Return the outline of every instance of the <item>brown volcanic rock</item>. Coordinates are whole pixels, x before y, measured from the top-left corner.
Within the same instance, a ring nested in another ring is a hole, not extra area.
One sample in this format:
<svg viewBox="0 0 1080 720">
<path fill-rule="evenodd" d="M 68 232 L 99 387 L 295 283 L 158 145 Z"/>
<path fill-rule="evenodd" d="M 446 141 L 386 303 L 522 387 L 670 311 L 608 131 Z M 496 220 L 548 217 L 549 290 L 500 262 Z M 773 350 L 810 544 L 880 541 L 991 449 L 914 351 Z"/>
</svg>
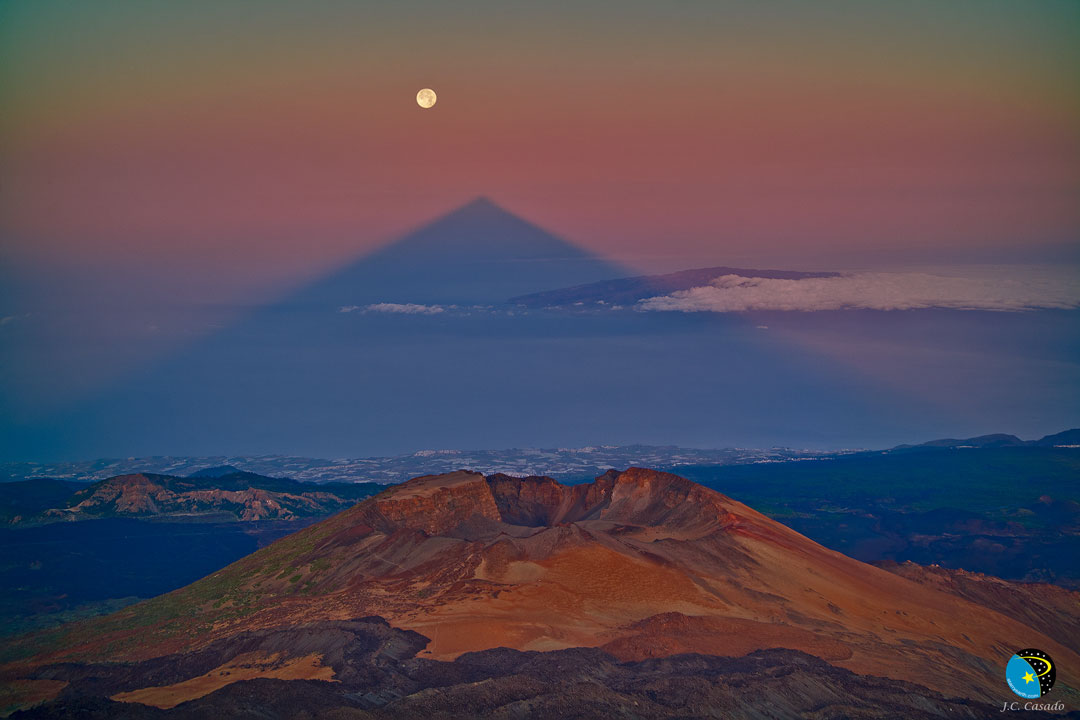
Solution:
<svg viewBox="0 0 1080 720">
<path fill-rule="evenodd" d="M 1071 649 L 1080 652 L 1080 592 L 1045 583 L 1012 582 L 980 573 L 942 567 L 938 565 L 926 566 L 906 562 L 901 564 L 883 562 L 882 568 L 923 585 L 956 595 L 1024 623 L 1030 627 L 1056 639 Z"/>
<path fill-rule="evenodd" d="M 68 507 L 47 510 L 43 515 L 46 520 L 74 520 L 111 516 L 144 517 L 170 515 L 230 514 L 244 521 L 275 519 L 292 519 L 303 516 L 322 515 L 351 506 L 356 501 L 337 496 L 314 485 L 296 488 L 298 492 L 252 487 L 218 488 L 204 486 L 216 480 L 196 480 L 149 474 L 129 474 L 107 479 L 75 493 Z M 288 482 L 294 487 L 300 484 L 263 477 L 270 482 Z"/>
<path fill-rule="evenodd" d="M 414 479 L 282 540 L 189 587 L 80 627 L 50 659 L 100 657 L 106 644 L 115 658 L 144 659 L 251 630 L 376 615 L 430 639 L 424 656 L 449 660 L 465 653 L 504 646 L 526 651 L 601 646 L 628 660 L 688 652 L 724 655 L 772 647 L 806 652 L 853 671 L 915 683 L 946 694 L 995 701 L 1003 694 L 1003 667 L 1015 649 L 1034 646 L 1048 651 L 1059 663 L 1057 698 L 1073 703 L 1080 655 L 1032 627 L 947 591 L 920 584 L 831 551 L 725 496 L 671 474 L 635 468 L 603 475 L 591 484 L 567 487 L 546 478 L 516 479 L 462 472 Z"/>
<path fill-rule="evenodd" d="M 624 472 L 610 471 L 590 484 L 565 486 L 547 477 L 514 478 L 497 474 L 487 480 L 499 511 L 501 520 L 509 524 L 538 527 L 588 521 L 602 521 L 630 525 L 677 528 L 683 533 L 700 529 L 706 531 L 735 520 L 722 503 L 723 496 L 688 480 L 677 476 L 639 468 L 631 468 Z"/>
<path fill-rule="evenodd" d="M 507 523 L 527 527 L 538 527 L 557 524 L 570 511 L 579 514 L 586 508 L 596 504 L 603 495 L 603 484 L 599 482 L 588 486 L 565 487 L 549 477 L 529 477 L 520 479 L 496 473 L 487 480 L 501 519 Z M 588 503 L 582 508 L 581 503 Z M 589 498 L 589 491 L 593 491 Z"/>
<path fill-rule="evenodd" d="M 368 618 L 357 621 L 315 623 L 284 629 L 241 633 L 196 651 L 132 664 L 52 666 L 40 673 L 68 686 L 63 697 L 14 716 L 18 720 L 108 718 L 184 720 L 243 717 L 309 720 L 314 717 L 392 720 L 483 718 L 628 718 L 664 720 L 695 718 L 758 720 L 762 718 L 988 718 L 1001 707 L 946 697 L 909 683 L 851 673 L 802 652 L 769 649 L 736 658 L 690 654 L 621 663 L 600 649 L 580 648 L 541 653 L 499 648 L 463 655 L 451 662 L 415 658 L 427 639 Z"/>
<path fill-rule="evenodd" d="M 500 515 L 484 476 L 479 473 L 463 471 L 440 476 L 425 476 L 413 479 L 394 492 L 381 494 L 357 511 L 357 516 L 365 525 L 389 533 L 404 529 L 418 530 L 430 535 L 444 534 L 477 516 L 499 522 Z"/>
<path fill-rule="evenodd" d="M 142 515 L 160 512 L 158 503 L 172 501 L 175 495 L 146 475 L 140 474 L 133 474 L 116 477 L 75 494 L 77 498 L 85 495 L 85 498 L 65 511 L 51 510 L 47 514 L 61 514 L 65 512 L 91 514 L 108 507 L 118 514 L 135 515 Z"/>
<path fill-rule="evenodd" d="M 624 661 L 638 661 L 684 654 L 697 654 L 732 657 L 740 657 L 757 650 L 798 645 L 803 651 L 829 661 L 848 660 L 854 652 L 846 644 L 825 635 L 789 626 L 743 619 L 708 616 L 688 616 L 677 613 L 665 613 L 650 617 L 627 627 L 627 634 L 603 645 L 601 649 Z"/>
</svg>

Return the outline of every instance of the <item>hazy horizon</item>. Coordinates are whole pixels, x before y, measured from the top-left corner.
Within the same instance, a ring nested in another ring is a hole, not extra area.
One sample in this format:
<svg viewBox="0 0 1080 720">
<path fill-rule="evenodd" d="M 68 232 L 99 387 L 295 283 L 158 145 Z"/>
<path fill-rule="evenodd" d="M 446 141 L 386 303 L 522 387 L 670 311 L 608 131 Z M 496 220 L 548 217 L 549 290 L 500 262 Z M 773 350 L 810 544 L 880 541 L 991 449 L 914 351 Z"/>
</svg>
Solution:
<svg viewBox="0 0 1080 720">
<path fill-rule="evenodd" d="M 120 2 L 78 8 L 47 2 L 0 7 L 0 339 L 0 457 L 78 457 L 169 452 L 384 454 L 421 448 L 642 442 L 693 445 L 883 446 L 941 436 L 1005 431 L 1033 437 L 1080 424 L 1080 226 L 1078 6 L 1069 3 L 919 2 L 899 6 L 853 2 L 729 4 L 584 3 L 564 8 L 416 2 L 388 6 L 327 0 L 314 12 L 286 2 L 155 5 Z M 783 271 L 841 272 L 844 277 L 715 279 L 636 300 L 624 313 L 511 313 L 510 297 L 594 281 L 718 266 Z M 463 226 L 384 267 L 381 261 L 481 196 L 514 218 Z M 414 95 L 425 86 L 439 94 L 435 107 L 420 109 Z M 310 316 L 287 310 L 288 303 L 311 292 Z M 560 248 L 552 262 L 528 265 L 540 248 Z"/>
<path fill-rule="evenodd" d="M 176 316 L 147 303 L 14 316 L 3 331 L 25 342 L 9 355 L 6 460 L 71 460 L 110 456 L 271 454 L 340 457 L 395 455 L 433 447 L 461 449 L 642 444 L 699 447 L 881 448 L 944 437 L 1005 432 L 1035 438 L 1075 426 L 1077 377 L 1074 347 L 1080 298 L 1070 267 L 1005 265 L 896 268 L 888 272 L 847 271 L 795 280 L 741 279 L 667 294 L 659 290 L 627 309 L 591 299 L 589 308 L 518 309 L 505 303 L 513 296 L 626 276 L 634 270 L 603 260 L 488 201 L 466 206 L 379 250 L 247 309 L 180 305 Z M 109 345 L 101 340 L 100 314 L 112 324 Z M 469 419 L 448 419 L 463 409 Z"/>
</svg>

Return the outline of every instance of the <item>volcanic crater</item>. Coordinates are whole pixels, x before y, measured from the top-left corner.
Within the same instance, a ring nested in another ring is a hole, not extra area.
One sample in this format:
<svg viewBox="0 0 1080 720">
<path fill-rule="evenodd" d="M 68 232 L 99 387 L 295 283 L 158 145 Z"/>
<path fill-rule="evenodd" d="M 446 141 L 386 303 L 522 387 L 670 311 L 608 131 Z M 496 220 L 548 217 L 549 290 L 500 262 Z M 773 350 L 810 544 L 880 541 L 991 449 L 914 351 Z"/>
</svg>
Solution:
<svg viewBox="0 0 1080 720">
<path fill-rule="evenodd" d="M 1060 694 L 1073 698 L 1080 658 L 1072 649 L 1018 621 L 953 594 L 865 564 L 825 548 L 727 496 L 666 472 L 632 468 L 605 473 L 588 484 L 564 485 L 545 477 L 517 478 L 464 471 L 412 479 L 281 540 L 188 587 L 82 626 L 63 649 L 39 656 L 37 662 L 115 659 L 138 661 L 192 650 L 242 634 L 378 615 L 395 628 L 418 633 L 425 641 L 418 657 L 444 661 L 501 647 L 530 652 L 593 647 L 625 663 L 688 654 L 734 657 L 773 648 L 804 652 L 852 672 L 914 683 L 947 695 L 994 701 L 1001 695 L 1001 669 L 1016 647 L 1041 647 L 1058 659 Z"/>
</svg>

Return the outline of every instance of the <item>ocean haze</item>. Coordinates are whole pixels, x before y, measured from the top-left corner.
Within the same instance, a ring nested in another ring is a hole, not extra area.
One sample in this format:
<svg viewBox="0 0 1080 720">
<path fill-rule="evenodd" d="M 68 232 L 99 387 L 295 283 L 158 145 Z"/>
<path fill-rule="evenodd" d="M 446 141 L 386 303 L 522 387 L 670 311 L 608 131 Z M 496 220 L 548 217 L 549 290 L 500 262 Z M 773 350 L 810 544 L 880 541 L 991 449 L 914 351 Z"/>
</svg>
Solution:
<svg viewBox="0 0 1080 720">
<path fill-rule="evenodd" d="M 695 447 L 883 447 L 921 438 L 960 432 L 973 435 L 1005 428 L 1033 437 L 1075 424 L 1078 391 L 1076 310 L 998 313 L 949 310 L 707 313 L 639 312 L 593 301 L 554 309 L 506 304 L 508 298 L 634 274 L 480 199 L 156 361 L 144 363 L 77 405 L 36 418 L 6 415 L 4 457 L 11 460 L 163 455 L 290 454 L 329 457 L 398 454 L 425 448 L 574 447 L 586 444 L 668 444 Z"/>
</svg>

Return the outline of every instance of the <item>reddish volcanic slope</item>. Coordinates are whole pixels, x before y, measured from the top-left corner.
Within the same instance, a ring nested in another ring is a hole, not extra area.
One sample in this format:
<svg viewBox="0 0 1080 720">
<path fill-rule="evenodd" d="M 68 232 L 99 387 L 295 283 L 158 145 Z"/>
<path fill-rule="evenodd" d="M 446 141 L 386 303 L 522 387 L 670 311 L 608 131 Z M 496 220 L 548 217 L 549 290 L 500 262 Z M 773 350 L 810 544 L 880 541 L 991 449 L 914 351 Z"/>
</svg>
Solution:
<svg viewBox="0 0 1080 720">
<path fill-rule="evenodd" d="M 416 478 L 278 542 L 193 585 L 87 625 L 65 639 L 67 650 L 42 656 L 46 660 L 100 658 L 106 646 L 115 658 L 139 659 L 169 653 L 245 631 L 375 615 L 430 638 L 425 656 L 447 660 L 466 652 L 504 646 L 528 651 L 598 646 L 623 661 L 689 653 L 737 656 L 762 648 L 798 649 L 855 672 L 914 682 L 949 695 L 996 700 L 1003 694 L 1003 667 L 1015 649 L 1039 646 L 1058 660 L 1058 697 L 1073 698 L 1080 655 L 1027 625 L 947 591 L 916 582 L 835 553 L 721 494 L 671 474 L 633 468 L 603 475 L 590 484 L 564 486 L 546 477 L 521 479 L 464 472 Z"/>
<path fill-rule="evenodd" d="M 73 494 L 69 506 L 46 510 L 41 516 L 46 520 L 77 520 L 104 517 L 188 516 L 217 514 L 230 515 L 242 521 L 255 521 L 269 519 L 293 519 L 299 517 L 327 514 L 350 506 L 355 500 L 337 496 L 322 487 L 240 473 L 221 481 L 226 487 L 213 487 L 214 480 L 183 478 L 151 474 L 134 474 L 117 476 L 93 484 Z M 275 490 L 259 487 L 258 480 L 286 487 Z"/>
<path fill-rule="evenodd" d="M 1071 649 L 1080 649 L 1080 592 L 1048 583 L 1014 582 L 979 573 L 945 568 L 937 565 L 927 566 L 906 562 L 902 564 L 889 563 L 880 565 L 883 569 L 914 581 L 956 595 L 1020 621 L 1032 628 L 1054 638 Z"/>
</svg>

